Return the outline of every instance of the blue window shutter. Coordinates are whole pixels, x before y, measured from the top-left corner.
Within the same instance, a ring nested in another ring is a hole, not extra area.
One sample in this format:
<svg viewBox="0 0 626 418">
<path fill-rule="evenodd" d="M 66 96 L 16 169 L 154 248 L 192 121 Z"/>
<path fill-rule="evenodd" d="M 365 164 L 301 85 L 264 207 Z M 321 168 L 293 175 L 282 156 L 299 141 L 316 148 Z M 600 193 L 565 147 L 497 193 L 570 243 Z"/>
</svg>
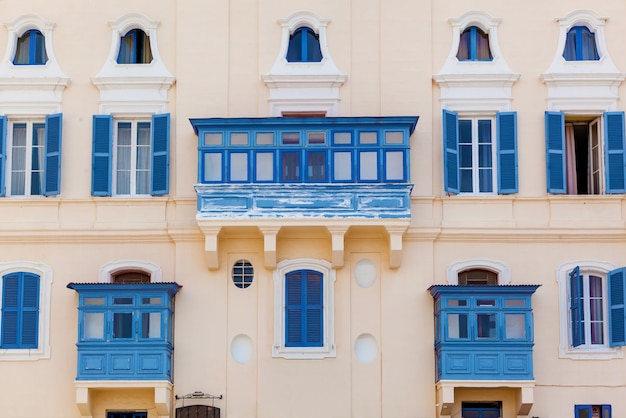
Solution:
<svg viewBox="0 0 626 418">
<path fill-rule="evenodd" d="M 45 132 L 45 148 L 44 171 L 45 179 L 44 196 L 60 195 L 61 179 L 62 129 L 62 114 L 46 115 Z"/>
<path fill-rule="evenodd" d="M 626 193 L 626 165 L 624 153 L 625 149 L 624 120 L 624 112 L 606 112 L 604 115 L 604 120 L 606 179 L 606 194 Z"/>
<path fill-rule="evenodd" d="M 444 190 L 448 192 L 458 194 L 459 190 L 460 175 L 459 171 L 458 132 L 458 114 L 444 109 L 442 114 L 443 124 L 444 180 Z"/>
<path fill-rule="evenodd" d="M 2 318 L 2 340 L 0 344 L 1 348 L 36 348 L 38 343 L 39 290 L 39 276 L 29 273 L 13 273 L 3 277 Z"/>
<path fill-rule="evenodd" d="M 602 405 L 602 418 L 612 418 L 612 410 L 611 405 Z"/>
<path fill-rule="evenodd" d="M 6 143 L 7 125 L 8 125 L 6 116 L 0 116 L 0 197 L 5 197 L 5 177 Z"/>
<path fill-rule="evenodd" d="M 592 416 L 592 410 L 591 405 L 575 405 L 575 413 L 574 417 L 577 418 L 584 418 L 588 417 L 591 418 Z M 585 414 L 581 414 L 584 410 Z"/>
<path fill-rule="evenodd" d="M 93 115 L 93 122 L 92 155 L 92 196 L 111 196 L 112 158 L 113 119 L 111 115 Z"/>
<path fill-rule="evenodd" d="M 560 112 L 551 112 L 545 111 L 545 118 L 546 156 L 546 173 L 547 189 L 548 193 L 561 194 L 566 194 L 566 176 L 565 153 L 565 136 L 564 113 Z"/>
<path fill-rule="evenodd" d="M 169 190 L 169 154 L 170 120 L 170 114 L 160 114 L 152 116 L 152 126 L 151 149 L 152 156 L 151 177 L 151 195 L 155 196 L 168 194 Z"/>
<path fill-rule="evenodd" d="M 580 303 L 583 289 L 582 288 L 582 279 L 580 275 L 580 268 L 577 266 L 570 274 L 570 316 L 571 322 L 572 344 L 573 348 L 579 346 L 583 343 L 584 337 L 584 322 L 582 316 L 583 308 Z"/>
<path fill-rule="evenodd" d="M 609 345 L 613 347 L 626 345 L 626 317 L 625 304 L 626 298 L 625 294 L 626 288 L 625 284 L 626 278 L 626 268 L 619 268 L 608 273 L 608 287 L 609 309 Z"/>
<path fill-rule="evenodd" d="M 302 337 L 303 329 L 302 325 L 303 321 L 303 302 L 302 293 L 303 289 L 302 284 L 302 271 L 287 273 L 285 281 L 285 296 L 286 300 L 285 309 L 285 346 L 290 347 L 303 346 L 303 339 Z"/>
<path fill-rule="evenodd" d="M 323 279 L 321 273 L 312 271 L 306 271 L 306 299 L 307 303 L 306 310 L 306 346 L 312 346 L 319 347 L 323 346 Z"/>
<path fill-rule="evenodd" d="M 517 147 L 517 112 L 501 112 L 496 114 L 498 158 L 498 194 L 510 194 L 518 192 L 518 176 Z"/>
</svg>

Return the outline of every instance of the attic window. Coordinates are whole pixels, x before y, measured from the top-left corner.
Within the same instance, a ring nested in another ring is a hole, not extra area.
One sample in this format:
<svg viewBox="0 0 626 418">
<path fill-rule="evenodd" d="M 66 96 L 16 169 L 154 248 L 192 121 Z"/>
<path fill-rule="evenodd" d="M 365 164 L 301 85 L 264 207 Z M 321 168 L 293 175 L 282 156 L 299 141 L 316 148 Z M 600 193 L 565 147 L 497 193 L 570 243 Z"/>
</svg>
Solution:
<svg viewBox="0 0 626 418">
<path fill-rule="evenodd" d="M 482 269 L 473 269 L 460 272 L 458 276 L 458 285 L 468 286 L 481 285 L 498 285 L 498 277 L 497 273 L 488 270 Z"/>
<path fill-rule="evenodd" d="M 151 283 L 150 276 L 144 272 L 138 271 L 123 271 L 112 275 L 112 282 L 119 284 L 121 283 L 126 284 Z"/>
</svg>

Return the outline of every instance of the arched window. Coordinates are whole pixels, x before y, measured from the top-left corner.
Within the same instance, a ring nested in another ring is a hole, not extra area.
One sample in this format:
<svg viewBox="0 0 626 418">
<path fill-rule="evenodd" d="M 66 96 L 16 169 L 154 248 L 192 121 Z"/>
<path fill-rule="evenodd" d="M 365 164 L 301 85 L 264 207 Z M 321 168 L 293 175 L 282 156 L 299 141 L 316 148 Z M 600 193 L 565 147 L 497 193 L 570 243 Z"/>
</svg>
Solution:
<svg viewBox="0 0 626 418">
<path fill-rule="evenodd" d="M 566 61 L 595 61 L 599 60 L 599 56 L 596 44 L 595 33 L 585 26 L 574 26 L 568 31 L 563 55 Z"/>
<path fill-rule="evenodd" d="M 44 35 L 39 30 L 31 29 L 22 34 L 17 40 L 15 56 L 14 55 L 13 64 L 18 65 L 44 65 L 49 60 L 46 52 Z"/>
<path fill-rule="evenodd" d="M 300 27 L 291 34 L 286 57 L 288 62 L 319 62 L 322 60 L 322 56 L 319 39 L 319 35 L 314 32 L 310 27 Z"/>
<path fill-rule="evenodd" d="M 150 38 L 142 29 L 132 29 L 123 36 L 120 41 L 120 46 L 117 61 L 118 64 L 148 64 L 152 62 L 153 58 L 150 45 Z"/>
<path fill-rule="evenodd" d="M 151 279 L 150 274 L 142 271 L 120 271 L 112 274 L 112 282 L 115 283 L 135 284 L 138 283 L 150 283 Z"/>
<path fill-rule="evenodd" d="M 461 61 L 490 61 L 493 59 L 489 44 L 489 35 L 476 26 L 470 26 L 463 31 L 460 36 L 459 47 L 457 54 L 457 59 Z"/>
<path fill-rule="evenodd" d="M 458 285 L 498 285 L 498 274 L 492 271 L 484 269 L 470 269 L 459 272 L 458 279 Z"/>
</svg>

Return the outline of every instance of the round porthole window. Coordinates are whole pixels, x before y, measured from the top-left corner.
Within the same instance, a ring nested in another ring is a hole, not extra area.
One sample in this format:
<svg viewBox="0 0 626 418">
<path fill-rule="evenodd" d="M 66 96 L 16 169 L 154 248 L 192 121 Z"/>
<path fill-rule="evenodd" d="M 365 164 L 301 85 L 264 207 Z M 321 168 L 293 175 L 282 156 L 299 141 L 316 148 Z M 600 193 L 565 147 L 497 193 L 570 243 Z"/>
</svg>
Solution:
<svg viewBox="0 0 626 418">
<path fill-rule="evenodd" d="M 249 287 L 252 283 L 254 274 L 254 270 L 252 264 L 247 260 L 242 259 L 235 262 L 233 266 L 232 273 L 232 279 L 235 286 L 239 288 L 245 288 Z"/>
</svg>

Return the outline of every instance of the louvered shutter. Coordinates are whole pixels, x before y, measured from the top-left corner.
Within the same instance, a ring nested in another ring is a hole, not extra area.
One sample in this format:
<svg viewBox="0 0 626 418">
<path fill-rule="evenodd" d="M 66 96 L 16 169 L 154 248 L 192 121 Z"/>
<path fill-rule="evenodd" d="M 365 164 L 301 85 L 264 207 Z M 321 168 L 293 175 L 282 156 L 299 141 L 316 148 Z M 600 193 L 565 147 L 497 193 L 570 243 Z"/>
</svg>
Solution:
<svg viewBox="0 0 626 418">
<path fill-rule="evenodd" d="M 18 341 L 21 336 L 19 326 L 19 310 L 20 306 L 19 299 L 19 287 L 20 282 L 19 273 L 13 273 L 3 277 L 2 310 L 2 337 L 1 348 L 18 348 Z"/>
<path fill-rule="evenodd" d="M 323 346 L 323 282 L 321 273 L 312 271 L 306 271 L 306 346 L 320 347 Z"/>
<path fill-rule="evenodd" d="M 44 192 L 45 196 L 59 195 L 61 184 L 61 162 L 62 140 L 62 114 L 46 115 L 45 130 L 45 147 L 44 170 L 45 179 Z"/>
<path fill-rule="evenodd" d="M 584 341 L 584 324 L 582 316 L 582 312 L 583 306 L 581 305 L 582 291 L 582 279 L 580 275 L 580 268 L 577 266 L 570 274 L 570 319 L 571 323 L 572 345 L 574 347 L 581 345 Z"/>
<path fill-rule="evenodd" d="M 460 189 L 459 182 L 460 182 L 459 163 L 458 140 L 458 114 L 444 109 L 442 114 L 443 124 L 443 142 L 444 164 L 444 190 L 448 192 L 458 194 Z"/>
<path fill-rule="evenodd" d="M 518 192 L 518 169 L 517 146 L 517 112 L 501 112 L 496 114 L 498 161 L 498 194 L 510 194 Z"/>
<path fill-rule="evenodd" d="M 22 332 L 21 348 L 36 348 L 38 341 L 38 328 L 39 306 L 39 277 L 33 274 L 23 273 L 23 287 L 22 310 L 22 320 L 21 324 Z"/>
<path fill-rule="evenodd" d="M 624 128 L 624 112 L 606 112 L 604 115 L 604 128 L 606 176 L 606 193 L 611 194 L 622 193 L 626 193 L 626 163 L 624 153 L 625 149 Z"/>
<path fill-rule="evenodd" d="M 169 162 L 170 114 L 160 114 L 158 115 L 153 115 L 152 120 L 151 151 L 152 164 L 151 171 L 151 195 L 166 195 L 169 191 Z"/>
<path fill-rule="evenodd" d="M 302 272 L 291 272 L 286 275 L 285 284 L 285 296 L 286 300 L 285 313 L 285 347 L 295 347 L 302 346 L 303 342 L 303 319 L 302 276 Z"/>
<path fill-rule="evenodd" d="M 6 147 L 7 125 L 7 116 L 0 116 L 0 197 L 5 197 L 5 170 L 6 162 L 5 164 L 6 156 Z"/>
<path fill-rule="evenodd" d="M 602 405 L 602 418 L 612 418 L 612 410 L 611 405 Z"/>
<path fill-rule="evenodd" d="M 547 192 L 557 194 L 566 194 L 566 175 L 565 152 L 565 136 L 564 113 L 558 112 L 545 112 L 545 129 L 546 151 L 546 170 Z"/>
<path fill-rule="evenodd" d="M 92 160 L 92 196 L 111 196 L 112 161 L 113 119 L 111 115 L 93 115 Z"/>
<path fill-rule="evenodd" d="M 626 345 L 625 303 L 626 299 L 625 292 L 626 268 L 619 268 L 608 273 L 608 288 L 609 310 L 609 346 L 622 346 Z"/>
</svg>

